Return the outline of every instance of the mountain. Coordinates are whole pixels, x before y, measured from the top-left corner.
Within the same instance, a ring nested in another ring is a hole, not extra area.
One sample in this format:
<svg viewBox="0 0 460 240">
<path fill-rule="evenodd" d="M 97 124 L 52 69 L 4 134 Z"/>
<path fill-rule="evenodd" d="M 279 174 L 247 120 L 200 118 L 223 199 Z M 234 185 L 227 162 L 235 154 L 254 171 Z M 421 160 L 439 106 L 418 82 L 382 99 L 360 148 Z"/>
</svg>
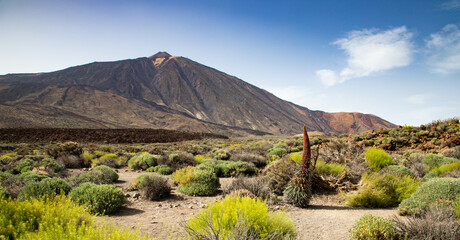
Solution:
<svg viewBox="0 0 460 240">
<path fill-rule="evenodd" d="M 56 127 L 79 128 L 158 128 L 193 131 L 210 132 L 235 136 L 270 133 L 275 134 L 296 134 L 305 124 L 308 130 L 329 133 L 341 133 L 360 132 L 372 129 L 396 127 L 395 125 L 375 116 L 358 113 L 328 113 L 320 111 L 312 111 L 306 108 L 283 100 L 264 90 L 247 83 L 237 78 L 183 57 L 172 56 L 165 52 L 160 52 L 152 56 L 111 62 L 96 62 L 49 73 L 25 74 L 10 74 L 0 76 L 0 127 Z"/>
</svg>

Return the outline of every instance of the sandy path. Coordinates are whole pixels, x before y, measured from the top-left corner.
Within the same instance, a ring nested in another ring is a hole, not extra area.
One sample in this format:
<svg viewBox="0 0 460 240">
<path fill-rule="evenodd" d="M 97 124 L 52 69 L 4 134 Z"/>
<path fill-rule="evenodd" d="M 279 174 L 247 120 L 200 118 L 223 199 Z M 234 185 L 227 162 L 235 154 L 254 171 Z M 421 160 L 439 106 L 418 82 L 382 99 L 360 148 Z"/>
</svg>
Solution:
<svg viewBox="0 0 460 240">
<path fill-rule="evenodd" d="M 172 197 L 162 201 L 155 202 L 136 199 L 129 197 L 127 206 L 114 215 L 109 216 L 109 220 L 119 226 L 131 228 L 137 227 L 141 232 L 145 232 L 158 239 L 165 239 L 172 234 L 178 234 L 180 227 L 180 223 L 192 217 L 199 212 L 206 203 L 213 202 L 221 198 L 220 196 L 208 197 L 192 197 L 181 194 L 173 190 Z M 362 216 L 366 214 L 371 214 L 386 217 L 397 215 L 396 209 L 367 209 L 351 208 L 344 206 L 337 200 L 337 196 L 316 196 L 312 199 L 310 208 L 304 209 L 297 208 L 290 205 L 282 204 L 275 207 L 284 210 L 292 217 L 296 224 L 299 236 L 298 239 L 348 239 L 348 231 L 357 220 Z M 119 171 L 120 181 L 116 185 L 132 196 L 136 193 L 127 191 L 130 182 L 134 180 L 139 174 L 146 174 L 138 172 L 123 169 Z M 225 178 L 220 180 L 223 186 L 230 183 L 231 179 Z"/>
</svg>

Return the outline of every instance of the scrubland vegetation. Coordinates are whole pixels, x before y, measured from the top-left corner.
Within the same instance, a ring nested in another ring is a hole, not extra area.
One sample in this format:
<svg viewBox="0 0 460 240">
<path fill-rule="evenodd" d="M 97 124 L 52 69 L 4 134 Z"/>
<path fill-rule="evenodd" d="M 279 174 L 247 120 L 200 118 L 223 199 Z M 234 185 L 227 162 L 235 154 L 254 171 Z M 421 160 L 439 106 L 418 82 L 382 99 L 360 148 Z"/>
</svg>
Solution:
<svg viewBox="0 0 460 240">
<path fill-rule="evenodd" d="M 402 216 L 390 219 L 367 215 L 355 223 L 348 236 L 353 239 L 422 239 L 425 235 L 432 239 L 460 239 L 460 132 L 459 119 L 450 119 L 416 127 L 408 126 L 349 135 L 310 137 L 311 150 L 308 164 L 306 164 L 302 137 L 262 137 L 231 139 L 209 139 L 170 143 L 140 144 L 101 144 L 68 142 L 44 144 L 24 143 L 1 143 L 0 154 L 0 238 L 5 239 L 70 239 L 147 239 L 149 236 L 94 221 L 94 215 L 109 215 L 116 212 L 125 204 L 127 191 L 138 191 L 145 201 L 162 201 L 171 196 L 173 190 L 188 196 L 203 196 L 222 195 L 222 199 L 209 205 L 197 215 L 183 223 L 181 239 L 239 239 L 244 235 L 248 239 L 295 239 L 297 235 L 295 223 L 282 210 L 274 211 L 269 207 L 282 201 L 303 208 L 308 207 L 310 198 L 316 194 L 337 194 L 349 207 L 380 208 L 396 208 Z M 130 183 L 129 189 L 120 189 L 113 185 L 119 178 L 117 171 L 138 171 L 143 174 Z M 232 183 L 224 188 L 220 183 L 221 177 L 233 177 Z"/>
</svg>

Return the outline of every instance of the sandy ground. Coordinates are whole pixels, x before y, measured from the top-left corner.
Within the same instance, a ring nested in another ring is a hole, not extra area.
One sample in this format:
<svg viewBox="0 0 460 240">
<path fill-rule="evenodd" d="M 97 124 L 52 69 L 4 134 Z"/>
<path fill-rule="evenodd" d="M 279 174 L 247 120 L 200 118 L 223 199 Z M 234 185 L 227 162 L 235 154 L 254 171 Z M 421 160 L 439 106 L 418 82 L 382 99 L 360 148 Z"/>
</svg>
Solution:
<svg viewBox="0 0 460 240">
<path fill-rule="evenodd" d="M 170 198 L 160 201 L 149 201 L 133 198 L 137 192 L 128 190 L 129 185 L 138 175 L 146 173 L 124 169 L 120 169 L 119 172 L 120 179 L 115 185 L 123 189 L 124 192 L 129 194 L 128 203 L 117 213 L 108 217 L 108 221 L 112 222 L 121 227 L 136 228 L 143 232 L 159 239 L 166 239 L 170 237 L 173 239 L 180 234 L 180 224 L 185 221 L 191 218 L 201 210 L 207 204 L 222 198 L 221 196 L 205 197 L 190 197 L 173 190 Z M 304 209 L 281 203 L 271 207 L 274 209 L 282 209 L 292 217 L 296 224 L 298 235 L 298 239 L 348 239 L 348 231 L 357 220 L 362 216 L 366 214 L 388 217 L 397 215 L 397 209 L 368 209 L 352 208 L 344 206 L 338 199 L 338 195 L 315 195 L 312 200 L 310 208 Z M 222 188 L 231 183 L 232 178 L 220 178 Z"/>
</svg>

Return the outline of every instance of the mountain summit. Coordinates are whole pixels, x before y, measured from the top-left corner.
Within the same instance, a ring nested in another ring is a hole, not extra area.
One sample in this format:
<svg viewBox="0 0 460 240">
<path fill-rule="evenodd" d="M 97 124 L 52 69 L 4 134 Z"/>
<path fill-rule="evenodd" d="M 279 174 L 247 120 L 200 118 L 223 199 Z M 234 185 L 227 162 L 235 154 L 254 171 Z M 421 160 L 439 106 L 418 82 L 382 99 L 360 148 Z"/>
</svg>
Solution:
<svg viewBox="0 0 460 240">
<path fill-rule="evenodd" d="M 276 134 L 297 134 L 304 124 L 308 130 L 329 133 L 339 133 L 360 132 L 373 129 L 396 126 L 376 116 L 358 113 L 328 113 L 320 111 L 312 111 L 306 108 L 280 99 L 268 92 L 234 77 L 186 58 L 172 56 L 165 52 L 160 52 L 152 56 L 111 62 L 97 62 L 48 73 L 34 74 L 11 74 L 0 76 L 0 127 L 59 127 L 82 128 L 159 128 L 217 133 L 235 136 L 269 133 Z"/>
</svg>

